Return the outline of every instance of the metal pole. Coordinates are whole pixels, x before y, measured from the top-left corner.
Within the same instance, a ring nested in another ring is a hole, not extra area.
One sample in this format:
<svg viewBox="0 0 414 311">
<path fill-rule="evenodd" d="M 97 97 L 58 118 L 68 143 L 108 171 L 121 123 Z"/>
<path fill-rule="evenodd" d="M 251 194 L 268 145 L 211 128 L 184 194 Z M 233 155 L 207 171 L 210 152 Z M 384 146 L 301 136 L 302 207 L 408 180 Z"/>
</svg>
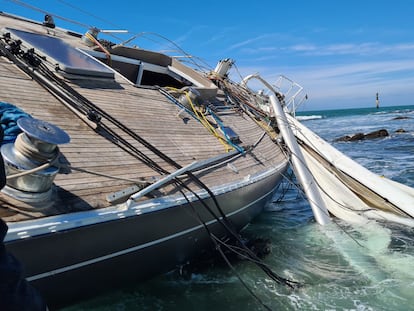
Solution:
<svg viewBox="0 0 414 311">
<path fill-rule="evenodd" d="M 303 154 L 289 125 L 285 113 L 278 100 L 274 95 L 270 95 L 270 99 L 277 121 L 278 126 L 285 142 L 292 154 L 291 160 L 293 165 L 293 169 L 298 180 L 300 182 L 309 202 L 316 220 L 319 224 L 324 225 L 330 222 L 329 212 L 328 211 L 325 203 L 322 198 L 317 184 L 309 170 L 306 166 L 306 163 Z"/>
<path fill-rule="evenodd" d="M 136 193 L 130 196 L 130 197 L 127 202 L 127 206 L 131 206 L 129 205 L 134 201 L 152 191 L 162 186 L 176 177 L 194 168 L 198 163 L 196 160 L 188 165 L 179 169 L 156 182 L 150 185 Z"/>
</svg>

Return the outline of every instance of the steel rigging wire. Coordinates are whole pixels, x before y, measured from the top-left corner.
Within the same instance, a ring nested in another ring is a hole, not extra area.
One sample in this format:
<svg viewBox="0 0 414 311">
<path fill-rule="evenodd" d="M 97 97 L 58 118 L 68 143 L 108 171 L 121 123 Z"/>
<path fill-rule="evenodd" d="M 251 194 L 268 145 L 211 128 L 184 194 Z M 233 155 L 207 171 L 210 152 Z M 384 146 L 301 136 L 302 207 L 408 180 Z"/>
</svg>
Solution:
<svg viewBox="0 0 414 311">
<path fill-rule="evenodd" d="M 87 115 L 93 111 L 98 125 L 98 129 L 102 129 L 113 138 L 109 140 L 117 145 L 130 154 L 134 155 L 144 163 L 151 167 L 155 170 L 162 174 L 168 174 L 168 172 L 126 140 L 121 137 L 110 128 L 102 122 L 102 117 L 126 133 L 169 164 L 177 168 L 181 167 L 178 163 L 173 160 L 149 143 L 137 134 L 110 115 L 103 111 L 55 75 L 47 66 L 43 64 L 33 50 L 32 54 L 29 58 L 27 52 L 20 51 L 20 46 L 16 48 L 14 55 L 3 42 L 0 46 L 3 53 L 19 67 L 47 90 L 57 97 L 56 90 L 53 90 L 50 85 L 45 85 L 44 80 L 38 77 L 39 72 L 43 77 L 52 81 L 60 88 L 59 91 L 63 91 L 66 97 L 70 99 L 70 103 L 74 109 L 78 110 Z M 278 276 L 266 265 L 249 249 L 245 245 L 220 207 L 215 196 L 205 184 L 190 172 L 186 173 L 191 179 L 208 192 L 220 214 L 221 218 L 192 190 L 179 179 L 175 179 L 175 182 L 178 187 L 182 187 L 196 195 L 200 202 L 218 222 L 223 226 L 230 236 L 236 239 L 244 250 L 247 258 L 258 265 L 269 276 L 278 283 L 284 284 L 292 288 L 296 286 L 297 283 Z M 216 244 L 215 238 L 209 234 L 214 244 Z M 26 62 L 29 60 L 32 70 Z M 186 195 L 183 196 L 189 201 Z M 203 220 L 200 221 L 206 226 Z M 7 38 L 2 38 L 7 41 Z"/>
</svg>

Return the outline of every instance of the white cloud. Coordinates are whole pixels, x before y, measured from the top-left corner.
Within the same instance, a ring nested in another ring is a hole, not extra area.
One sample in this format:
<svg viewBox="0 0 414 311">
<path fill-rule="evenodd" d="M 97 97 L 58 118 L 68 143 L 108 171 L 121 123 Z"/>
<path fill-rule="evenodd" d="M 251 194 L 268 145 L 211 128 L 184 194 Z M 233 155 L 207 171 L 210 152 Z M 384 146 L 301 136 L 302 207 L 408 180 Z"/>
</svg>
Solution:
<svg viewBox="0 0 414 311">
<path fill-rule="evenodd" d="M 259 42 L 264 39 L 268 38 L 270 36 L 265 34 L 260 36 L 244 40 L 234 44 L 230 46 L 227 50 L 229 51 L 241 48 L 242 47 L 251 45 L 252 43 Z"/>
<path fill-rule="evenodd" d="M 297 56 L 337 56 L 354 55 L 361 56 L 384 55 L 399 55 L 403 53 L 407 55 L 414 51 L 414 43 L 409 42 L 405 43 L 385 44 L 378 42 L 343 43 L 325 44 L 320 44 L 310 43 L 298 38 L 285 36 L 274 34 L 266 34 L 256 37 L 247 39 L 233 44 L 225 50 L 227 51 L 238 50 L 243 53 L 251 55 L 257 55 L 266 56 L 262 53 L 273 53 L 277 51 L 288 55 L 292 53 Z M 293 41 L 297 42 L 304 41 L 300 43 L 288 44 Z"/>
<path fill-rule="evenodd" d="M 396 60 L 394 61 L 360 62 L 356 63 L 339 63 L 327 65 L 314 65 L 290 67 L 243 67 L 238 69 L 243 75 L 258 72 L 266 79 L 270 82 L 274 82 L 282 74 L 300 84 L 308 95 L 313 106 L 317 108 L 334 108 L 332 104 L 342 105 L 345 103 L 349 105 L 364 107 L 369 104 L 376 92 L 379 92 L 390 98 L 390 103 L 392 98 L 398 96 L 401 101 L 405 97 L 406 102 L 391 103 L 394 104 L 409 104 L 414 95 L 414 60 Z"/>
<path fill-rule="evenodd" d="M 291 46 L 285 50 L 290 50 L 300 52 L 318 51 L 318 47 L 312 44 L 297 44 L 299 45 L 295 45 Z"/>
</svg>

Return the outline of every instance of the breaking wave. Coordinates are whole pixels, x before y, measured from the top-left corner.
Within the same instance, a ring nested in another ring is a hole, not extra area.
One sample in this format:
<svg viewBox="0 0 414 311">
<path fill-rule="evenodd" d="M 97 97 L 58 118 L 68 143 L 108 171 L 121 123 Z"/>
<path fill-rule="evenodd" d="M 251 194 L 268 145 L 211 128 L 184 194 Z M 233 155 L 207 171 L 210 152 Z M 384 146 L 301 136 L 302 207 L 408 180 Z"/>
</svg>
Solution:
<svg viewBox="0 0 414 311">
<path fill-rule="evenodd" d="M 321 119 L 324 117 L 321 115 L 309 115 L 307 116 L 296 116 L 296 118 L 300 121 L 305 121 L 310 120 Z"/>
</svg>

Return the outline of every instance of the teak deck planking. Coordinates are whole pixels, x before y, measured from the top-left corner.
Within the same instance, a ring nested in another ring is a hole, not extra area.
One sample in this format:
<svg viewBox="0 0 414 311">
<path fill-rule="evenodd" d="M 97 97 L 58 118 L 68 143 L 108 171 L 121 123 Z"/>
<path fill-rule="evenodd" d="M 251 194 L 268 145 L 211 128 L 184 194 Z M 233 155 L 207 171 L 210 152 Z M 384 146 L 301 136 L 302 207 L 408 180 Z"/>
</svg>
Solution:
<svg viewBox="0 0 414 311">
<path fill-rule="evenodd" d="M 14 104 L 32 116 L 54 124 L 66 131 L 71 137 L 71 143 L 59 146 L 64 161 L 75 167 L 112 176 L 115 179 L 72 170 L 67 174 L 58 174 L 55 183 L 61 204 L 71 206 L 77 209 L 99 208 L 110 205 L 106 200 L 106 195 L 132 186 L 131 182 L 120 180 L 115 178 L 137 179 L 155 177 L 160 177 L 158 173 L 128 154 L 93 130 L 51 94 L 4 57 L 0 57 L 0 101 Z M 189 115 L 186 123 L 179 115 L 180 109 L 156 89 L 135 87 L 117 75 L 115 83 L 95 80 L 66 81 L 72 88 L 150 143 L 182 166 L 187 165 L 192 162 L 205 160 L 225 153 L 225 147 L 199 122 Z M 266 134 L 253 150 L 231 162 L 238 172 L 231 171 L 226 165 L 199 176 L 208 187 L 236 181 L 257 172 L 259 167 L 268 167 L 276 165 L 284 158 L 282 151 Z M 250 146 L 258 142 L 264 131 L 249 116 L 237 113 L 231 114 L 219 115 L 225 125 L 231 127 L 239 136 L 243 146 Z M 102 121 L 148 156 L 157 161 L 165 170 L 172 172 L 176 169 L 121 131 L 104 120 Z M 2 209 L 0 216 L 7 216 L 11 220 L 28 217 L 22 212 L 20 216 L 6 209 Z M 3 203 L 3 207 L 15 207 L 15 199 L 12 204 Z M 161 189 L 161 193 L 172 190 L 171 186 Z M 5 194 L 0 194 L 0 199 L 7 203 Z M 5 17 L 0 17 L 0 23 L 4 22 Z M 29 215 L 42 216 L 36 212 Z"/>
</svg>

